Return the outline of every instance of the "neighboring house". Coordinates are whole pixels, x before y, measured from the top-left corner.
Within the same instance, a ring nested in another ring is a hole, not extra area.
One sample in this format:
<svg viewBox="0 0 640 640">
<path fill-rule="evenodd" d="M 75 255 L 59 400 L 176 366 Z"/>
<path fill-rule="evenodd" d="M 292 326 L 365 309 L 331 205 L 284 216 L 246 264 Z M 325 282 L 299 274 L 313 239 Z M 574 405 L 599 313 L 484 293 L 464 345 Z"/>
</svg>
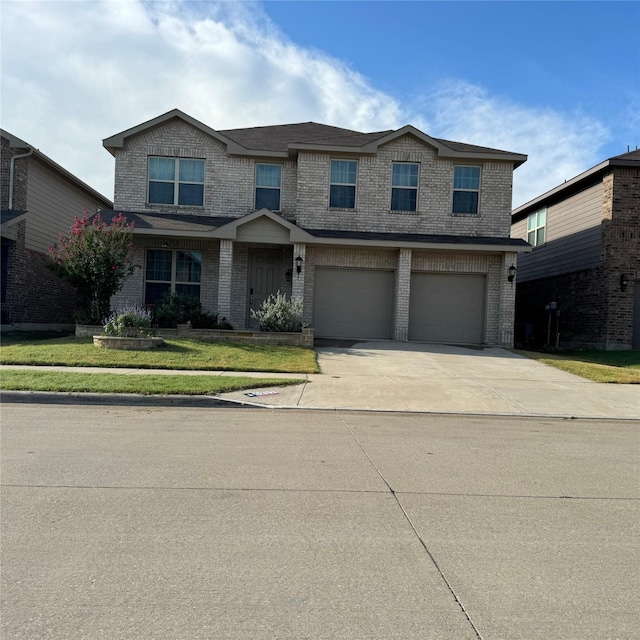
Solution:
<svg viewBox="0 0 640 640">
<path fill-rule="evenodd" d="M 609 159 L 514 210 L 512 217 L 512 237 L 526 239 L 534 246 L 531 253 L 521 257 L 517 275 L 516 320 L 522 331 L 521 339 L 528 337 L 532 342 L 556 344 L 567 346 L 588 346 L 609 350 L 640 349 L 640 150 L 635 150 Z"/>
<path fill-rule="evenodd" d="M 65 281 L 53 274 L 46 266 L 48 247 L 56 245 L 60 233 L 67 233 L 77 217 L 82 217 L 84 208 L 91 212 L 112 207 L 112 202 L 97 192 L 28 143 L 1 129 L 0 181 L 0 223 L 2 255 L 1 270 L 1 308 L 3 328 L 42 328 L 73 324 L 79 301 L 74 289 Z"/>
<path fill-rule="evenodd" d="M 155 304 L 166 290 L 198 295 L 205 309 L 226 318 L 237 329 L 256 327 L 249 311 L 278 290 L 304 301 L 304 320 L 314 328 L 316 338 L 385 339 L 485 344 L 510 346 L 513 341 L 514 286 L 507 278 L 519 252 L 530 249 L 526 241 L 509 238 L 513 169 L 527 160 L 525 155 L 432 138 L 410 125 L 395 131 L 364 133 L 313 123 L 307 123 L 216 131 L 177 109 L 104 140 L 103 144 L 115 157 L 115 208 L 135 223 L 133 261 L 140 266 L 111 304 Z"/>
</svg>

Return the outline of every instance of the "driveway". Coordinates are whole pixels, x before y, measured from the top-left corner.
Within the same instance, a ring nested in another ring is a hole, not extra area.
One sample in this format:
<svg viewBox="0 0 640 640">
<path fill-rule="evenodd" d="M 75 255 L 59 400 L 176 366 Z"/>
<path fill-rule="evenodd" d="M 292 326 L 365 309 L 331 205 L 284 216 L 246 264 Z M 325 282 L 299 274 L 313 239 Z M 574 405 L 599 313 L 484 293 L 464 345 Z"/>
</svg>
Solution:
<svg viewBox="0 0 640 640">
<path fill-rule="evenodd" d="M 361 342 L 347 345 L 316 347 L 322 374 L 308 376 L 304 384 L 294 387 L 273 389 L 274 395 L 251 397 L 242 392 L 226 393 L 223 398 L 269 406 L 326 409 L 340 409 L 514 415 L 609 418 L 640 418 L 640 388 L 636 385 L 618 385 L 595 383 L 500 348 L 417 343 L 379 342 Z"/>
</svg>

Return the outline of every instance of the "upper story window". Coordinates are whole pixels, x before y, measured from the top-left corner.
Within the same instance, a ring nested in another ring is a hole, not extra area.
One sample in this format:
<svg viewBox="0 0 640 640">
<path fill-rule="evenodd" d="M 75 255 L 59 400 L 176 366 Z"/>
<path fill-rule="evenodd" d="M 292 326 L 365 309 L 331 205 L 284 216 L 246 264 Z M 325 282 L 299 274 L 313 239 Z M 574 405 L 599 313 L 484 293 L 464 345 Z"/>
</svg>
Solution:
<svg viewBox="0 0 640 640">
<path fill-rule="evenodd" d="M 527 219 L 527 241 L 534 247 L 542 244 L 545 242 L 546 232 L 546 208 L 529 215 Z"/>
<path fill-rule="evenodd" d="M 357 175 L 357 161 L 351 160 L 332 160 L 330 172 L 330 187 L 329 208 L 344 208 L 351 209 L 355 208 L 356 185 Z"/>
<path fill-rule="evenodd" d="M 148 249 L 146 253 L 145 278 L 145 304 L 157 304 L 164 294 L 168 292 L 175 292 L 200 298 L 202 259 L 202 253 L 198 251 L 166 250 L 161 249 Z"/>
<path fill-rule="evenodd" d="M 478 214 L 478 209 L 480 182 L 480 167 L 466 166 L 455 166 L 454 171 L 453 200 L 452 212 L 455 214 Z"/>
<path fill-rule="evenodd" d="M 392 185 L 391 210 L 396 211 L 417 211 L 417 198 L 419 165 L 416 163 L 393 163 L 392 172 Z"/>
<path fill-rule="evenodd" d="M 272 211 L 280 211 L 281 207 L 280 201 L 281 197 L 282 165 L 270 164 L 257 164 L 255 178 L 255 210 L 266 208 Z"/>
<path fill-rule="evenodd" d="M 148 203 L 153 204 L 161 204 L 191 206 L 204 206 L 204 160 L 196 159 L 157 157 L 149 157 L 149 168 Z"/>
</svg>

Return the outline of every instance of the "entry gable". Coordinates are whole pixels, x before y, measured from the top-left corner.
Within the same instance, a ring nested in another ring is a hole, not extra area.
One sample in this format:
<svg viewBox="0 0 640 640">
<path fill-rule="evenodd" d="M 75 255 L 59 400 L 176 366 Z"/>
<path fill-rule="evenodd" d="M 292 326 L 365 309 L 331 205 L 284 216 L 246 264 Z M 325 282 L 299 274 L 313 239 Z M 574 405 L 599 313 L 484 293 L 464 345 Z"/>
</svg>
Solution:
<svg viewBox="0 0 640 640">
<path fill-rule="evenodd" d="M 263 208 L 226 224 L 218 228 L 212 233 L 212 237 L 247 242 L 264 242 L 277 244 L 306 243 L 313 240 L 313 236 L 279 215 L 267 209 Z"/>
</svg>

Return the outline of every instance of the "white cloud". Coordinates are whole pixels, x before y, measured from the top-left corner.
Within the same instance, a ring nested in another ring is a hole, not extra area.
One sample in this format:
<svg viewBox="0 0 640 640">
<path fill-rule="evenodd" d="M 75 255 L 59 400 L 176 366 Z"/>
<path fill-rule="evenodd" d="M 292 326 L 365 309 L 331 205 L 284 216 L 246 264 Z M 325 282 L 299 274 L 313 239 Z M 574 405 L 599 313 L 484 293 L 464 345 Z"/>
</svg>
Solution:
<svg viewBox="0 0 640 640">
<path fill-rule="evenodd" d="M 514 206 L 519 205 L 571 178 L 602 160 L 597 153 L 606 140 L 607 131 L 601 123 L 579 112 L 567 114 L 559 113 L 550 109 L 544 110 L 526 107 L 500 97 L 491 96 L 483 88 L 464 82 L 447 82 L 435 93 L 424 99 L 422 104 L 427 104 L 432 125 L 438 132 L 437 137 L 455 140 L 522 153 L 528 155 L 528 161 L 515 171 L 514 178 Z"/>
<path fill-rule="evenodd" d="M 531 160 L 516 172 L 514 200 L 518 203 L 552 187 L 598 161 L 596 154 L 605 134 L 601 125 L 585 117 L 538 111 L 488 95 L 481 88 L 463 83 L 450 84 L 420 104 L 401 105 L 398 99 L 377 90 L 366 78 L 326 53 L 297 46 L 278 30 L 257 4 L 240 2 L 143 2 L 139 0 L 48 1 L 42 0 L 2 1 L 2 126 L 35 146 L 107 196 L 113 193 L 113 159 L 101 146 L 102 139 L 176 107 L 217 129 L 313 120 L 364 131 L 394 128 L 410 122 L 431 135 L 528 153 Z"/>
</svg>

